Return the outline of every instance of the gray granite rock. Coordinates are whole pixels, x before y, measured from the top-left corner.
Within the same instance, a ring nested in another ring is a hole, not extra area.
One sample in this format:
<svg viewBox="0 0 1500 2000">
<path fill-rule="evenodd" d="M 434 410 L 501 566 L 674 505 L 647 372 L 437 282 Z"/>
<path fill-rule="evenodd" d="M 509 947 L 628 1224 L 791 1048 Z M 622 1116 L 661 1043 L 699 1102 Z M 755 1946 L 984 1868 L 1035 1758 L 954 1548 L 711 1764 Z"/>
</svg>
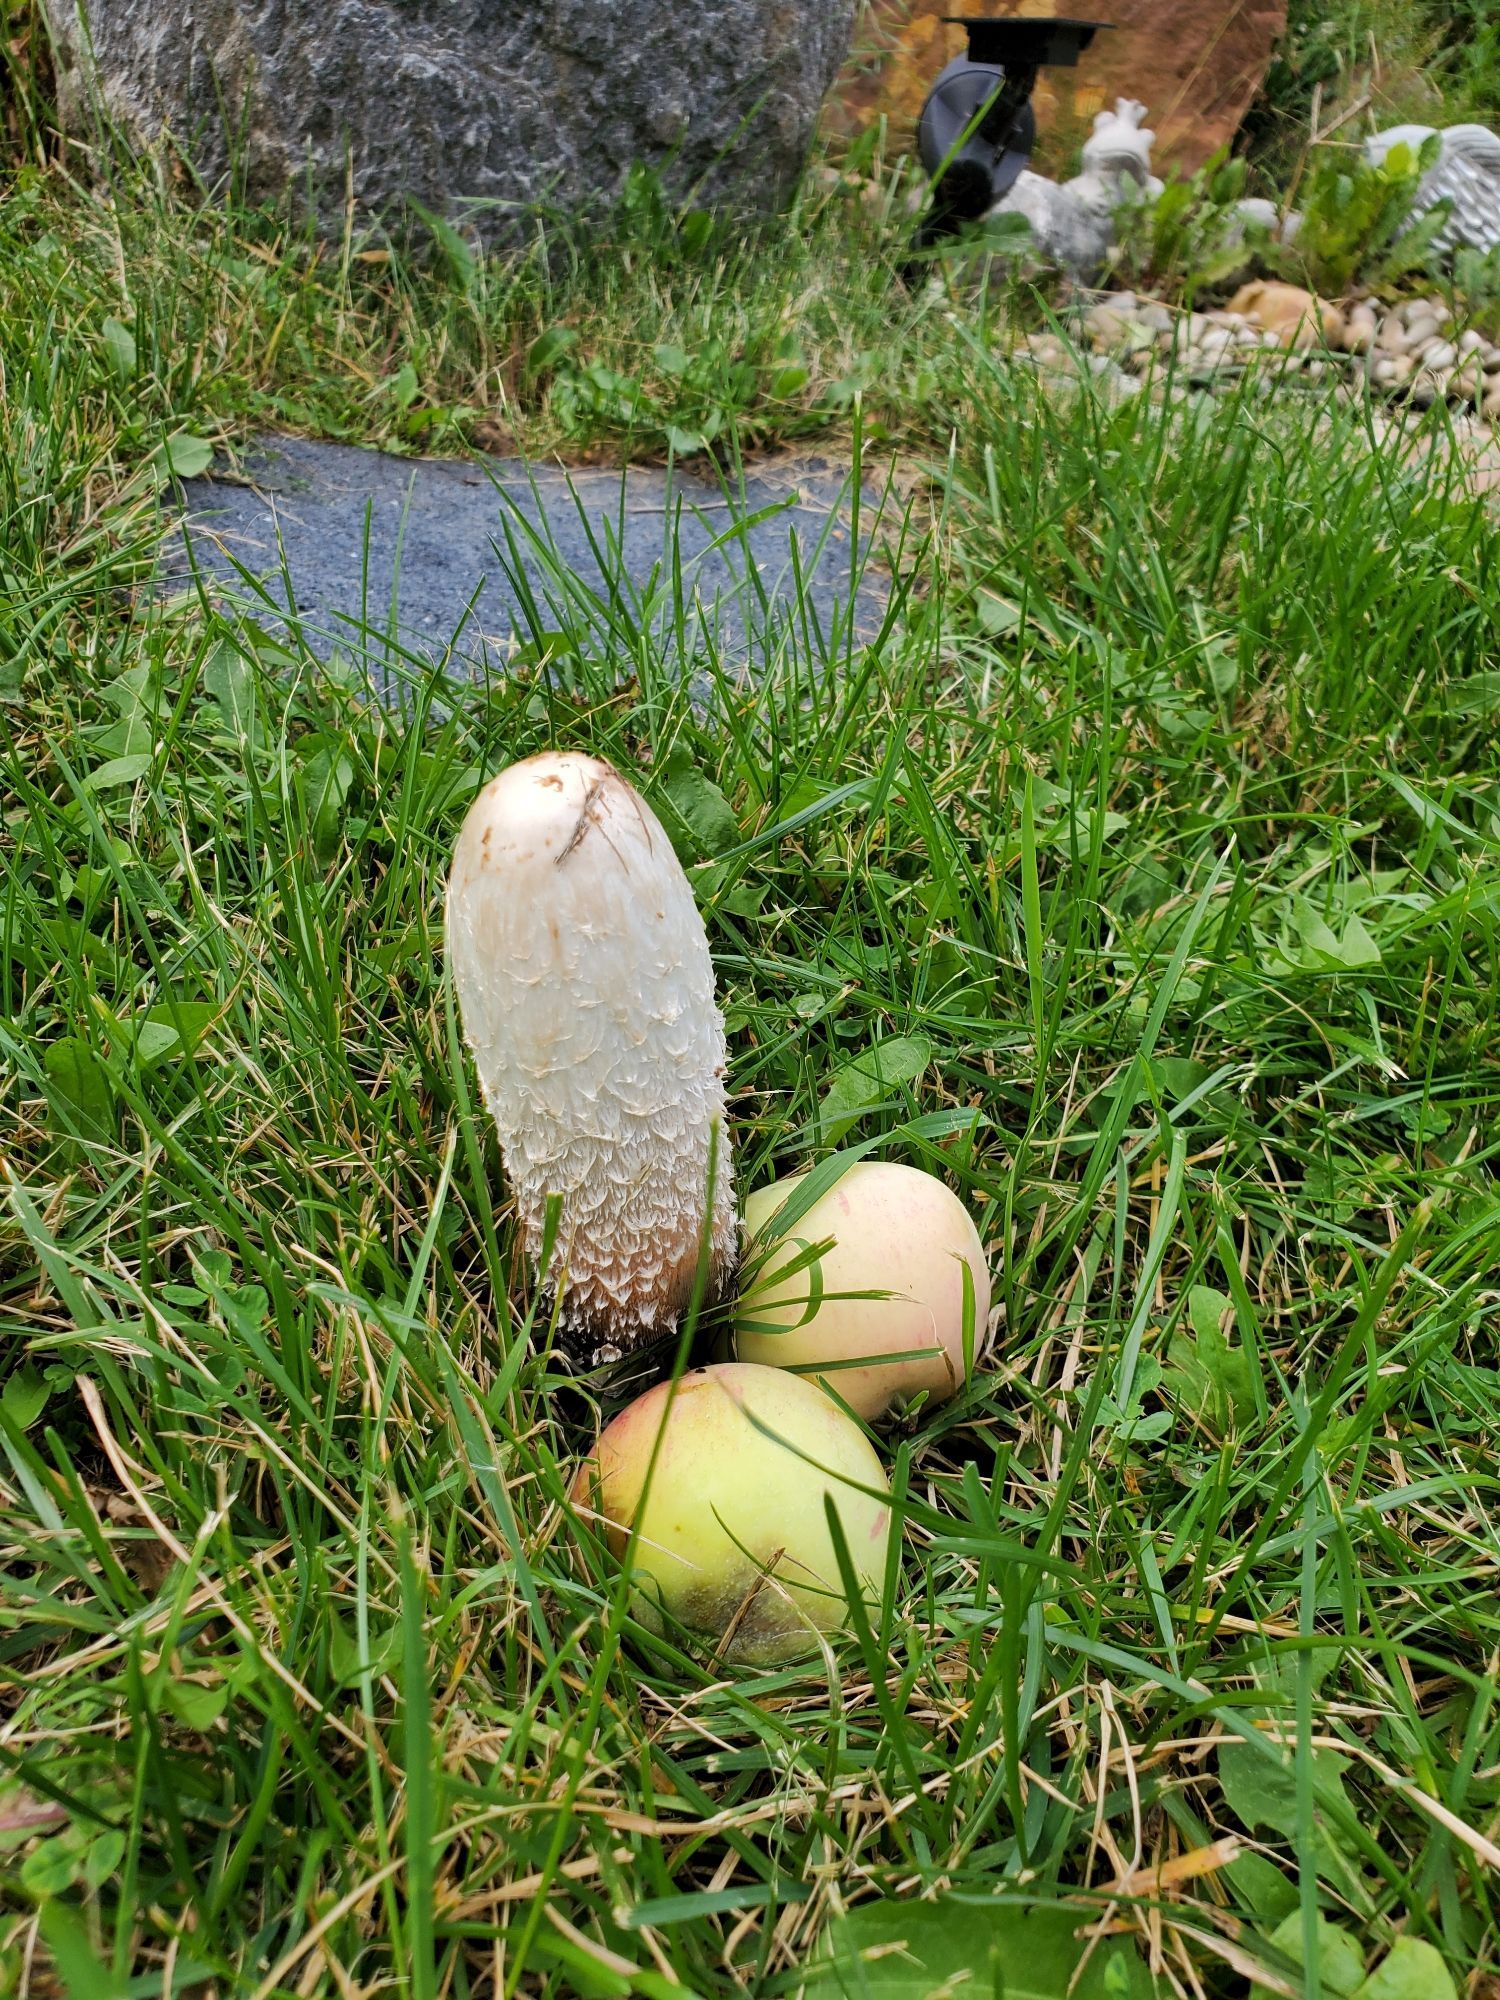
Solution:
<svg viewBox="0 0 1500 2000">
<path fill-rule="evenodd" d="M 411 197 L 452 219 L 468 219 L 487 242 L 512 238 L 536 205 L 594 214 L 616 195 L 634 162 L 660 167 L 673 194 L 753 212 L 774 206 L 800 171 L 821 100 L 848 49 L 852 0 L 636 0 L 322 0 L 42 0 L 55 41 L 64 114 L 76 127 L 98 106 L 138 145 L 149 146 L 168 130 L 211 183 L 222 179 L 235 152 L 251 197 L 277 199 L 310 186 L 324 221 L 341 223 L 348 182 L 359 210 L 390 215 Z"/>
<path fill-rule="evenodd" d="M 339 651 L 378 679 L 399 680 L 437 659 L 458 677 L 504 671 L 517 646 L 536 646 L 557 632 L 596 658 L 618 659 L 623 676 L 637 670 L 642 653 L 689 671 L 715 659 L 733 668 L 766 663 L 788 645 L 813 662 L 877 635 L 885 611 L 885 584 L 872 559 L 872 538 L 899 525 L 902 510 L 895 498 L 855 493 L 847 467 L 805 455 L 761 461 L 739 481 L 701 467 L 555 468 L 513 460 L 409 460 L 351 447 L 282 438 L 265 440 L 236 476 L 187 481 L 182 532 L 168 545 L 158 584 L 171 592 L 201 582 L 216 597 L 232 597 L 275 627 L 295 622 L 303 642 L 325 659 Z"/>
</svg>

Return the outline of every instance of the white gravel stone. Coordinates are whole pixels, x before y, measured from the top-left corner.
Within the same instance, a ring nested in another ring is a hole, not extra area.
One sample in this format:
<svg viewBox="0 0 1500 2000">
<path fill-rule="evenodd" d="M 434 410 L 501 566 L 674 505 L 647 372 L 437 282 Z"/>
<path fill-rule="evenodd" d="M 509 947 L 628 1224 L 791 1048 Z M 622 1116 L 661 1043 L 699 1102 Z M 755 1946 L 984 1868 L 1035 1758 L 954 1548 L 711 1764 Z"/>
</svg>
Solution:
<svg viewBox="0 0 1500 2000">
<path fill-rule="evenodd" d="M 1472 355 L 1454 370 L 1450 379 L 1449 393 L 1470 404 L 1483 391 L 1484 379 L 1476 355 Z"/>
<path fill-rule="evenodd" d="M 1077 373 L 1076 361 L 1072 351 L 1055 335 L 1048 333 L 1035 333 L 1024 337 L 1017 347 L 1017 358 L 1028 358 L 1037 366 L 1067 373 Z"/>
<path fill-rule="evenodd" d="M 1367 353 L 1375 343 L 1379 330 L 1379 323 L 1374 312 L 1368 306 L 1356 305 L 1345 318 L 1344 345 L 1346 350 L 1353 353 Z"/>
<path fill-rule="evenodd" d="M 1092 305 L 1084 318 L 1084 328 L 1095 348 L 1101 350 L 1125 344 L 1137 325 L 1135 296 L 1131 293 L 1109 295 Z"/>
</svg>

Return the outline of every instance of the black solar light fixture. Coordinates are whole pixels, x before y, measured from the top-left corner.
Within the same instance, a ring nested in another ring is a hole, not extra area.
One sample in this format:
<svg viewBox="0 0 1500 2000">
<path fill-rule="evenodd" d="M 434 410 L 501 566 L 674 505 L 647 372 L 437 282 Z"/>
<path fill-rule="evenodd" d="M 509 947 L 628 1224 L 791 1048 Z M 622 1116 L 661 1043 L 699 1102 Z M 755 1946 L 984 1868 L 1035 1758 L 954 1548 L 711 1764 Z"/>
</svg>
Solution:
<svg viewBox="0 0 1500 2000">
<path fill-rule="evenodd" d="M 954 16 L 943 19 L 966 29 L 969 49 L 942 69 L 925 102 L 918 125 L 918 147 L 922 164 L 933 181 L 932 200 L 918 240 L 927 244 L 983 216 L 1013 186 L 1030 157 L 1036 138 L 1035 116 L 1030 100 L 1041 67 L 1074 67 L 1099 30 L 1112 24 L 1092 21 L 1018 17 Z"/>
</svg>

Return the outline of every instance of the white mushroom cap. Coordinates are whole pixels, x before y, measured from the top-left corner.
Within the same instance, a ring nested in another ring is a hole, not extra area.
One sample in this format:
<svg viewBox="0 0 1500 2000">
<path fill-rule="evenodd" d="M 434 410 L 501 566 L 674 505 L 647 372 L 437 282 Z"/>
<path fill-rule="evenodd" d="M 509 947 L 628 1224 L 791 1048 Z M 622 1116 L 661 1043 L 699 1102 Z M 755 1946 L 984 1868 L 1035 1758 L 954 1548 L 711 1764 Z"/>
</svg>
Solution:
<svg viewBox="0 0 1500 2000">
<path fill-rule="evenodd" d="M 704 927 L 682 868 L 660 823 L 637 792 L 607 762 L 577 753 L 544 753 L 506 768 L 476 797 L 456 844 L 447 897 L 447 949 L 465 1033 L 493 1117 L 533 1265 L 539 1256 L 548 1197 L 562 1197 L 561 1230 L 550 1284 L 561 1293 L 563 1323 L 590 1359 L 613 1359 L 674 1324 L 691 1297 L 707 1203 L 711 1137 L 717 1127 L 710 1298 L 734 1266 L 737 1236 L 725 1102 L 726 1045 Z"/>
</svg>

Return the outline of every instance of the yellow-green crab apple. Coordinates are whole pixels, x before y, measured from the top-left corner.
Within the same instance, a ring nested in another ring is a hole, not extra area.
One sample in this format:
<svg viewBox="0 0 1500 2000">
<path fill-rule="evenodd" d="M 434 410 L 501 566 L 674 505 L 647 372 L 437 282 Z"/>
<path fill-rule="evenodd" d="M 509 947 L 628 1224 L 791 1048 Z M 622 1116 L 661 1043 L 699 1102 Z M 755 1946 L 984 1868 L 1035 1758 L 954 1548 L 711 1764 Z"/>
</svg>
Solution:
<svg viewBox="0 0 1500 2000">
<path fill-rule="evenodd" d="M 447 891 L 446 945 L 463 1027 L 498 1135 L 528 1254 L 538 1260 L 549 1198 L 561 1197 L 561 1226 L 549 1285 L 560 1296 L 563 1337 L 585 1362 L 613 1360 L 673 1326 L 690 1300 L 709 1203 L 710 1298 L 717 1296 L 735 1263 L 737 1232 L 725 1104 L 726 1047 L 705 930 L 686 877 L 660 822 L 634 788 L 606 762 L 587 755 L 552 752 L 512 764 L 479 792 L 457 840 Z"/>
<path fill-rule="evenodd" d="M 774 1217 L 805 1176 L 793 1175 L 756 1190 L 745 1204 L 747 1286 L 736 1308 L 734 1350 L 741 1360 L 797 1370 L 823 1385 L 869 1421 L 925 1393 L 934 1403 L 952 1396 L 965 1380 L 966 1350 L 971 1363 L 984 1342 L 990 1305 L 990 1277 L 977 1229 L 960 1199 L 937 1177 L 901 1163 L 863 1161 L 854 1163 L 781 1234 Z M 812 1249 L 825 1241 L 829 1247 L 810 1260 Z M 973 1289 L 966 1311 L 966 1271 Z"/>
<path fill-rule="evenodd" d="M 632 1559 L 637 1614 L 655 1631 L 663 1628 L 662 1611 L 710 1642 L 721 1660 L 764 1664 L 795 1658 L 847 1623 L 848 1602 L 824 1508 L 831 1495 L 863 1595 L 869 1603 L 879 1599 L 891 1526 L 887 1483 L 877 1455 L 862 1430 L 814 1385 L 786 1372 L 742 1363 L 719 1363 L 658 1385 L 632 1403 L 606 1427 L 575 1481 L 574 1499 L 602 1522 L 612 1553 L 623 1558 L 633 1529 L 639 1530 Z"/>
</svg>

